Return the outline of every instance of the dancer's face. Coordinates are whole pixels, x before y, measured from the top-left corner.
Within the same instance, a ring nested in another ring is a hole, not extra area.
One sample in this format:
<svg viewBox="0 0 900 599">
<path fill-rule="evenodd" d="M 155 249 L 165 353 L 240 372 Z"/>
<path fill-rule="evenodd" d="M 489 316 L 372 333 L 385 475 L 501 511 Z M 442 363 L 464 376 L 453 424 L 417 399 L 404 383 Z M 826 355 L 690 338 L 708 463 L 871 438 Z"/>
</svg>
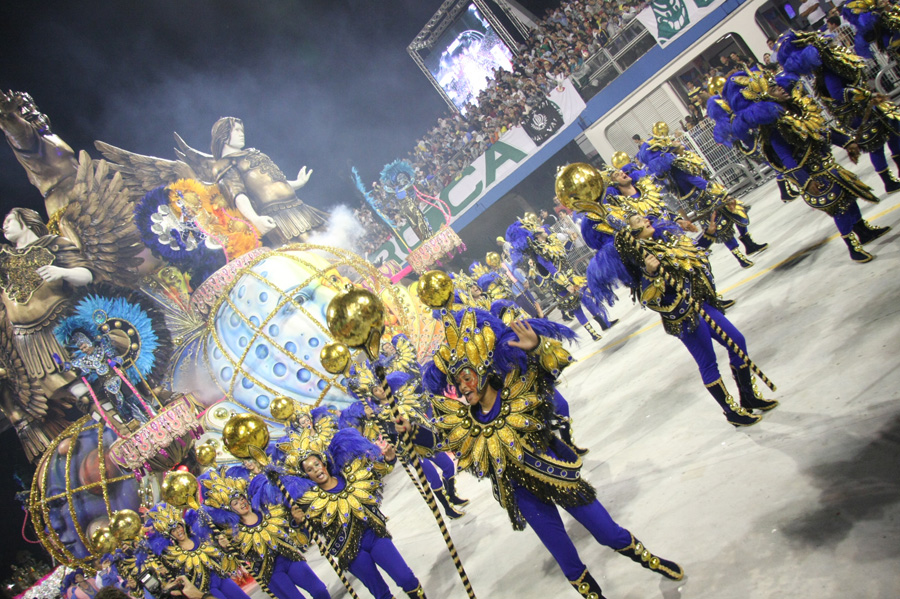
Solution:
<svg viewBox="0 0 900 599">
<path fill-rule="evenodd" d="M 636 215 L 629 218 L 629 225 L 634 233 L 635 238 L 640 239 L 647 239 L 651 237 L 654 231 L 652 225 L 647 217 Z"/>
<path fill-rule="evenodd" d="M 484 390 L 480 388 L 480 377 L 472 368 L 465 368 L 455 375 L 455 383 L 458 390 L 465 398 L 468 404 L 475 405 L 479 403 L 484 398 Z"/>
<path fill-rule="evenodd" d="M 249 514 L 251 510 L 251 507 L 246 497 L 241 496 L 231 500 L 230 504 L 231 510 L 239 516 L 243 516 Z"/>
<path fill-rule="evenodd" d="M 311 456 L 302 462 L 302 467 L 305 474 L 315 483 L 320 486 L 326 485 L 332 478 L 325 465 L 317 456 Z"/>
</svg>

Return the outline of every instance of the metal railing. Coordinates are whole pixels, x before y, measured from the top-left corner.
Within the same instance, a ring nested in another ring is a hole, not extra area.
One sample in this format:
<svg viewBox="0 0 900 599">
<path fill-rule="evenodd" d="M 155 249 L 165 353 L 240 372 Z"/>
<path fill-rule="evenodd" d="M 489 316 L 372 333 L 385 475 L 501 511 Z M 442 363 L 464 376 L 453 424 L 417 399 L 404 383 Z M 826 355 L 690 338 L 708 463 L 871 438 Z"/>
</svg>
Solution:
<svg viewBox="0 0 900 599">
<path fill-rule="evenodd" d="M 572 74 L 573 81 L 585 101 L 592 97 L 622 74 L 640 58 L 657 45 L 655 39 L 639 20 L 634 19 L 629 23 L 607 44 L 586 60 L 583 66 L 576 72 Z"/>
</svg>

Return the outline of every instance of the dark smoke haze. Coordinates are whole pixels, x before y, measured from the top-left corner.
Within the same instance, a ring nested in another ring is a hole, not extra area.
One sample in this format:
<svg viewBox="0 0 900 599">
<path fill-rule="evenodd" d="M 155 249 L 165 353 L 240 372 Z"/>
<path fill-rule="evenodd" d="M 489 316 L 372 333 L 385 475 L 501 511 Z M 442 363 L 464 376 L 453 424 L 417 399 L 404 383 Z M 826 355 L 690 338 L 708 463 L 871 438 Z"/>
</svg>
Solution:
<svg viewBox="0 0 900 599">
<path fill-rule="evenodd" d="M 247 144 L 267 152 L 291 179 L 304 164 L 316 171 L 299 196 L 319 207 L 358 201 L 349 180 L 350 165 L 356 165 L 367 182 L 374 180 L 382 165 L 405 153 L 447 107 L 410 58 L 405 47 L 440 5 L 440 0 L 210 1 L 206 0 L 39 2 L 5 1 L 0 8 L 3 35 L 0 39 L 0 88 L 29 91 L 41 109 L 50 116 L 54 130 L 76 150 L 87 149 L 96 157 L 92 142 L 97 139 L 140 153 L 174 159 L 172 132 L 177 131 L 194 147 L 209 152 L 210 127 L 219 116 L 234 115 L 245 121 Z M 40 204 L 40 199 L 7 149 L 0 150 L 0 198 L 4 206 Z"/>
</svg>

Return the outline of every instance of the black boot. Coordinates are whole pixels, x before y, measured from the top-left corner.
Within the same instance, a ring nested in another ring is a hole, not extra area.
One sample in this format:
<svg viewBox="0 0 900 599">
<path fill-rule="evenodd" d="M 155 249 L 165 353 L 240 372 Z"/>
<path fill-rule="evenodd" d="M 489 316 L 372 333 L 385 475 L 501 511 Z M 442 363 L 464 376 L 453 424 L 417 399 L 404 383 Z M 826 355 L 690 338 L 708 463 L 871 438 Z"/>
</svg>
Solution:
<svg viewBox="0 0 900 599">
<path fill-rule="evenodd" d="M 559 429 L 560 436 L 564 443 L 571 447 L 576 454 L 580 456 L 587 454 L 590 450 L 586 448 L 581 448 L 574 443 L 572 436 L 571 422 L 567 419 L 560 424 Z M 558 418 L 562 420 L 562 416 Z"/>
<path fill-rule="evenodd" d="M 455 475 L 448 478 L 443 478 L 443 482 L 447 497 L 450 503 L 456 506 L 464 507 L 471 502 L 467 499 L 460 498 L 457 494 L 455 488 Z"/>
<path fill-rule="evenodd" d="M 882 236 L 891 230 L 891 226 L 883 227 L 875 227 L 863 219 L 860 219 L 853 227 L 853 231 L 858 237 L 860 244 L 865 244 Z"/>
<path fill-rule="evenodd" d="M 438 489 L 433 489 L 433 492 L 436 499 L 441 505 L 447 518 L 454 520 L 463 517 L 465 513 L 456 510 L 454 506 L 451 505 L 446 495 L 445 487 Z"/>
<path fill-rule="evenodd" d="M 721 378 L 707 386 L 710 393 L 721 407 L 726 417 L 727 421 L 736 427 L 743 426 L 750 426 L 760 421 L 761 417 L 748 412 L 745 408 L 738 404 L 728 392 Z"/>
<path fill-rule="evenodd" d="M 618 319 L 610 321 L 604 321 L 604 319 L 598 316 L 593 319 L 600 325 L 601 331 L 604 331 L 614 326 L 618 323 Z"/>
<path fill-rule="evenodd" d="M 780 199 L 785 202 L 793 201 L 799 194 L 799 192 L 795 186 L 790 186 L 782 179 L 778 177 L 777 182 L 780 194 Z"/>
<path fill-rule="evenodd" d="M 421 583 L 417 588 L 409 591 L 404 591 L 410 599 L 426 599 L 426 596 L 422 587 Z"/>
<path fill-rule="evenodd" d="M 736 304 L 736 300 L 732 299 L 727 299 L 717 295 L 717 308 L 724 313 L 728 309 L 732 307 Z"/>
<path fill-rule="evenodd" d="M 584 323 L 584 327 L 590 335 L 593 341 L 598 341 L 602 339 L 601 335 L 594 330 L 590 323 Z"/>
<path fill-rule="evenodd" d="M 741 268 L 745 269 L 751 267 L 755 264 L 741 253 L 739 249 L 736 248 L 731 250 L 731 253 L 735 256 L 739 263 Z"/>
<path fill-rule="evenodd" d="M 875 256 L 865 251 L 857 238 L 855 233 L 852 232 L 842 237 L 848 247 L 851 259 L 852 260 L 858 263 L 865 263 L 873 260 Z"/>
<path fill-rule="evenodd" d="M 886 194 L 887 193 L 892 193 L 900 190 L 900 181 L 897 180 L 890 171 L 889 169 L 885 169 L 884 171 L 878 172 L 879 177 L 881 178 L 884 184 Z"/>
<path fill-rule="evenodd" d="M 739 239 L 744 246 L 746 250 L 747 255 L 750 255 L 764 251 L 768 247 L 768 243 L 761 244 L 757 244 L 751 237 L 749 233 L 739 236 Z"/>
<path fill-rule="evenodd" d="M 733 365 L 731 367 L 734 378 L 738 386 L 741 406 L 748 411 L 755 409 L 766 411 L 773 409 L 780 403 L 776 400 L 771 400 L 763 398 L 755 383 L 755 381 L 749 367 L 745 364 L 738 368 Z"/>
<path fill-rule="evenodd" d="M 616 551 L 628 557 L 634 561 L 642 565 L 642 567 L 655 571 L 668 578 L 674 580 L 681 580 L 684 575 L 683 569 L 675 562 L 661 558 L 652 554 L 638 539 L 631 535 L 631 541 L 629 545 Z"/>
<path fill-rule="evenodd" d="M 585 570 L 577 580 L 569 581 L 572 586 L 579 592 L 581 596 L 590 599 L 605 599 L 605 598 L 599 585 L 593 578 L 586 568 Z"/>
</svg>

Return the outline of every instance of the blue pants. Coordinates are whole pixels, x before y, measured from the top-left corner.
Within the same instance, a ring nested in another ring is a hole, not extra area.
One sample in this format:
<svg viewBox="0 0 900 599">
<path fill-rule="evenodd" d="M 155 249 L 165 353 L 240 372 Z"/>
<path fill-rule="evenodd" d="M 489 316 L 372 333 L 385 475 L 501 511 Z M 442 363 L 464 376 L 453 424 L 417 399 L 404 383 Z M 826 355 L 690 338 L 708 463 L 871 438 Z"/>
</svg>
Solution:
<svg viewBox="0 0 900 599">
<path fill-rule="evenodd" d="M 537 318 L 538 316 L 536 308 L 537 302 L 536 298 L 531 293 L 529 290 L 524 290 L 523 293 L 515 297 L 514 302 L 528 314 L 532 318 Z"/>
<path fill-rule="evenodd" d="M 856 200 L 853 201 L 844 212 L 834 215 L 833 219 L 841 235 L 847 235 L 853 231 L 853 227 L 862 217 L 860 209 Z"/>
<path fill-rule="evenodd" d="M 540 500 L 528 490 L 517 486 L 515 494 L 521 513 L 557 562 L 568 580 L 575 580 L 587 569 L 580 557 L 562 522 L 557 506 Z M 599 543 L 614 549 L 622 549 L 631 543 L 631 534 L 614 521 L 599 501 L 595 500 L 592 504 L 565 509 L 590 532 Z"/>
<path fill-rule="evenodd" d="M 451 458 L 445 452 L 440 452 L 429 458 L 420 457 L 420 463 L 430 486 L 434 491 L 443 488 L 443 479 L 450 478 L 455 475 L 455 466 Z M 441 469 L 441 474 L 438 474 L 436 466 Z"/>
<path fill-rule="evenodd" d="M 229 578 L 221 577 L 214 572 L 210 572 L 210 586 L 209 593 L 218 599 L 249 599 L 249 597 L 234 581 Z"/>
<path fill-rule="evenodd" d="M 683 332 L 680 338 L 697 363 L 704 384 L 709 385 L 720 378 L 714 349 L 712 343 L 713 339 L 727 348 L 720 336 L 712 331 L 706 322 L 701 317 L 696 330 L 691 333 Z M 746 343 L 744 337 L 720 311 L 704 302 L 704 309 L 727 335 L 735 342 L 746 355 L 747 352 Z M 732 350 L 728 348 L 730 364 L 740 367 L 744 364 L 743 360 Z"/>
<path fill-rule="evenodd" d="M 357 577 L 376 599 L 392 599 L 393 595 L 377 568 L 379 567 L 384 570 L 405 592 L 414 590 L 419 586 L 419 582 L 394 545 L 391 539 L 377 537 L 370 529 L 363 534 L 358 555 L 349 566 L 349 571 Z"/>
<path fill-rule="evenodd" d="M 305 599 L 304 595 L 297 590 L 298 586 L 307 591 L 313 599 L 330 599 L 330 594 L 326 586 L 317 576 L 306 561 L 292 561 L 281 555 L 277 555 L 269 583 L 269 587 L 277 599 Z"/>
</svg>

